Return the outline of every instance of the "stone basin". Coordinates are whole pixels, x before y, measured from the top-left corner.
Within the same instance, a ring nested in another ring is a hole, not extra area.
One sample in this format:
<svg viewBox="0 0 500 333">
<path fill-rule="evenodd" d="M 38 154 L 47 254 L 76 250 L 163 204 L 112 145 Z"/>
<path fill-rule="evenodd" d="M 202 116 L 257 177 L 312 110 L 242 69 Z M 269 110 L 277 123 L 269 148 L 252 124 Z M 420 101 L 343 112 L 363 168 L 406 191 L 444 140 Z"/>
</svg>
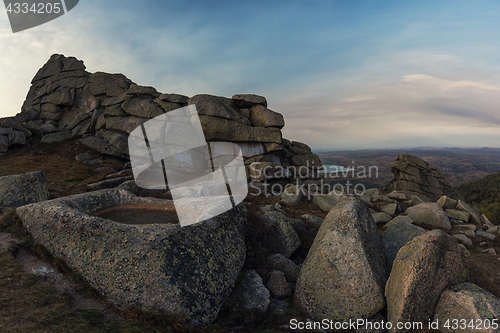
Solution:
<svg viewBox="0 0 500 333">
<path fill-rule="evenodd" d="M 179 220 L 174 206 L 162 204 L 146 203 L 134 203 L 130 204 L 125 204 L 113 206 L 96 212 L 91 215 L 114 221 L 119 223 L 132 225 L 149 224 L 179 224 Z"/>
<path fill-rule="evenodd" d="M 35 242 L 42 245 L 53 255 L 60 258 L 105 297 L 121 308 L 135 308 L 150 312 L 162 311 L 168 314 L 183 316 L 185 322 L 195 327 L 204 327 L 215 319 L 223 303 L 233 289 L 237 277 L 244 264 L 246 251 L 242 235 L 247 213 L 245 206 L 241 204 L 226 212 L 201 222 L 183 227 L 175 223 L 165 223 L 167 217 L 161 222 L 133 224 L 122 223 L 92 215 L 97 212 L 126 210 L 130 208 L 157 213 L 161 210 L 170 215 L 175 207 L 171 200 L 138 197 L 124 189 L 108 189 L 75 195 L 23 206 L 16 209 L 25 229 L 31 234 Z"/>
</svg>

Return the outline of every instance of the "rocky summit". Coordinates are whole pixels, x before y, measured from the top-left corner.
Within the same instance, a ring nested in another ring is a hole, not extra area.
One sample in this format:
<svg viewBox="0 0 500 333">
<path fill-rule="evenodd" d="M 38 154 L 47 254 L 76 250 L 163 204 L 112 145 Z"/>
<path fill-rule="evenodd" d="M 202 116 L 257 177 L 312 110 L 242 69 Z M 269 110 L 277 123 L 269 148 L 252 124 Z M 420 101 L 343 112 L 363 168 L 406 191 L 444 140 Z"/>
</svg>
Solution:
<svg viewBox="0 0 500 333">
<path fill-rule="evenodd" d="M 59 195 L 49 189 L 58 181 L 37 166 L 48 162 L 36 156 L 29 172 L 0 176 L 0 207 L 14 208 L 22 228 L 30 234 L 31 240 L 66 265 L 117 309 L 165 314 L 177 325 L 188 325 L 184 330 L 260 332 L 264 331 L 289 332 L 300 326 L 327 332 L 339 331 L 337 323 L 363 320 L 364 325 L 344 330 L 354 332 L 426 332 L 431 322 L 439 321 L 438 331 L 453 332 L 453 320 L 459 318 L 481 323 L 499 321 L 500 292 L 495 279 L 500 268 L 500 228 L 492 224 L 478 208 L 468 204 L 458 191 L 452 188 L 441 171 L 419 158 L 408 154 L 399 154 L 391 167 L 395 179 L 380 189 L 369 189 L 361 193 L 346 190 L 340 196 L 336 191 L 313 193 L 304 191 L 303 184 L 315 184 L 321 162 L 306 144 L 282 139 L 284 116 L 268 108 L 265 97 L 238 93 L 231 98 L 208 95 L 186 96 L 173 93 L 161 93 L 151 87 L 139 86 L 121 74 L 89 73 L 81 60 L 54 54 L 35 76 L 21 112 L 16 117 L 0 119 L 0 148 L 6 159 L 35 148 L 44 157 L 48 147 L 65 146 L 64 156 L 70 156 L 72 169 L 82 169 L 85 176 L 66 179 L 61 182 L 89 181 L 73 195 Z M 169 190 L 144 190 L 135 183 L 127 150 L 127 135 L 147 120 L 188 105 L 196 105 L 206 140 L 238 143 L 243 153 L 248 182 L 257 190 L 268 184 L 281 185 L 284 190 L 265 194 L 251 192 L 244 201 L 229 211 L 188 227 L 155 223 L 141 216 L 142 224 L 126 224 L 95 215 L 98 211 L 123 204 L 155 204 L 173 210 L 174 202 L 168 198 Z M 500 332 L 491 324 L 483 332 Z M 53 155 L 58 163 L 62 163 L 62 156 Z M 112 158 L 115 163 L 112 168 L 106 158 Z M 468 326 L 462 332 L 476 332 Z M 274 325 L 271 331 L 262 325 Z"/>
<path fill-rule="evenodd" d="M 281 129 L 286 125 L 283 115 L 268 108 L 266 97 L 249 94 L 237 94 L 230 98 L 202 94 L 190 97 L 172 93 L 161 93 L 152 87 L 140 86 L 121 74 L 112 74 L 100 72 L 93 73 L 87 72 L 83 61 L 55 53 L 32 79 L 30 88 L 20 113 L 13 117 L 0 119 L 0 154 L 5 152 L 13 146 L 20 146 L 39 141 L 46 143 L 53 143 L 78 138 L 82 144 L 106 156 L 129 159 L 128 136 L 133 130 L 148 120 L 188 105 L 196 105 L 204 135 L 207 141 L 224 141 L 238 143 L 247 167 L 248 178 L 252 176 L 258 181 L 274 182 L 287 177 L 288 173 L 283 168 L 292 167 L 302 169 L 302 174 L 292 173 L 301 180 L 316 179 L 315 170 L 321 167 L 321 162 L 306 144 L 287 140 L 282 137 Z M 262 174 L 261 170 L 267 170 L 266 175 Z"/>
</svg>

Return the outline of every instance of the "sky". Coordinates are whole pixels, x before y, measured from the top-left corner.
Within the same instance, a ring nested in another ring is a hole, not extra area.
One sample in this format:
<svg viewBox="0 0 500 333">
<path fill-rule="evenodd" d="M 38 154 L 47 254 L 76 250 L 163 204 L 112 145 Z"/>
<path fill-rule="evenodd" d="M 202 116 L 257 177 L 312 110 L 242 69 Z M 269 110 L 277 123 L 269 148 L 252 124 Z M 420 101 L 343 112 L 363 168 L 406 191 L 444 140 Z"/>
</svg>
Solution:
<svg viewBox="0 0 500 333">
<path fill-rule="evenodd" d="M 306 143 L 314 149 L 345 149 L 432 146 L 500 147 L 500 1 L 425 0 L 413 1 L 315 0 L 231 1 L 147 0 L 141 1 L 119 0 L 81 0 L 74 9 L 53 21 L 22 32 L 12 33 L 5 8 L 0 7 L 0 117 L 12 116 L 18 113 L 30 87 L 30 81 L 52 54 L 57 53 L 83 60 L 89 72 L 123 73 L 137 84 L 154 87 L 161 92 L 187 95 L 208 94 L 230 97 L 235 94 L 249 93 L 266 96 L 270 109 L 285 115 L 285 126 L 282 131 L 285 138 Z"/>
</svg>

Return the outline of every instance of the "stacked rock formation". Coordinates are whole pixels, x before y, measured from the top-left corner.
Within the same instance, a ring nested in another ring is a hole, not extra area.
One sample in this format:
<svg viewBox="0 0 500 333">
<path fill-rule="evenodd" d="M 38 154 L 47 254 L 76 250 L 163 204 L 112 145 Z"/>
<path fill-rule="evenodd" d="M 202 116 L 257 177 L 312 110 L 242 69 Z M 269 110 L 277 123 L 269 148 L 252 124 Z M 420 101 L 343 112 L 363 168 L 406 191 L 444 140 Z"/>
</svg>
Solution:
<svg viewBox="0 0 500 333">
<path fill-rule="evenodd" d="M 39 139 L 43 142 L 51 143 L 77 137 L 85 145 L 103 154 L 125 159 L 129 159 L 128 146 L 128 134 L 147 120 L 188 105 L 196 105 L 202 127 L 207 141 L 225 141 L 238 143 L 242 151 L 249 176 L 261 181 L 284 178 L 298 177 L 304 180 L 317 177 L 312 171 L 322 166 L 321 162 L 308 146 L 299 142 L 291 142 L 282 138 L 281 130 L 285 124 L 283 116 L 267 108 L 267 101 L 265 97 L 254 95 L 235 95 L 231 98 L 206 95 L 198 95 L 191 97 L 175 94 L 162 94 L 152 87 L 141 86 L 136 84 L 122 74 L 90 73 L 86 71 L 83 61 L 61 55 L 54 54 L 35 76 L 20 113 L 14 117 L 0 120 L 0 153 L 6 152 L 9 146 L 29 143 L 28 138 Z M 300 169 L 300 172 L 285 170 L 287 168 Z"/>
<path fill-rule="evenodd" d="M 394 174 L 394 179 L 381 189 L 385 193 L 389 193 L 394 190 L 410 194 L 422 194 L 435 202 L 443 195 L 456 199 L 463 199 L 459 192 L 453 189 L 440 170 L 430 165 L 425 161 L 419 157 L 408 154 L 400 154 L 391 165 L 391 170 Z"/>
</svg>

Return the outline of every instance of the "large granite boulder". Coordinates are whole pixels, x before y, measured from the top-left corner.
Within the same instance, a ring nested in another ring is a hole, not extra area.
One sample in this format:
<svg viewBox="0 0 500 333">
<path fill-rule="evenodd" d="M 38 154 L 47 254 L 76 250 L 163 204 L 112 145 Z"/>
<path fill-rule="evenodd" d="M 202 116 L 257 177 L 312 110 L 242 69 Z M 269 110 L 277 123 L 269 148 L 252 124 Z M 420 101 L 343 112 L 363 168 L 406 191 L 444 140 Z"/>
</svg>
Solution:
<svg viewBox="0 0 500 333">
<path fill-rule="evenodd" d="M 442 332 L 454 332 L 458 331 L 471 333 L 481 331 L 479 332 L 500 333 L 500 299 L 487 291 L 472 283 L 461 283 L 447 288 L 442 292 L 435 310 L 433 322 L 440 321 L 439 330 Z M 454 322 L 454 319 L 459 319 L 458 323 Z M 445 326 L 446 322 L 450 325 Z M 470 322 L 474 325 L 469 326 Z"/>
<path fill-rule="evenodd" d="M 303 264 L 296 286 L 294 302 L 297 307 L 315 319 L 327 318 L 336 321 L 345 321 L 350 319 L 369 318 L 385 307 L 384 288 L 386 280 L 385 261 L 376 226 L 366 204 L 361 200 L 353 198 L 347 198 L 332 209 L 322 224 Z"/>
<path fill-rule="evenodd" d="M 438 203 L 422 203 L 415 206 L 410 207 L 404 212 L 418 224 L 424 225 L 431 228 L 438 228 L 447 230 L 451 230 L 451 223 L 448 216 Z"/>
<path fill-rule="evenodd" d="M 166 212 L 173 212 L 173 201 L 138 197 L 123 189 L 113 189 L 85 193 L 20 207 L 16 211 L 26 230 L 30 232 L 35 242 L 44 246 L 53 255 L 62 259 L 86 281 L 113 303 L 122 308 L 133 307 L 150 312 L 163 311 L 168 314 L 185 316 L 185 321 L 194 326 L 205 326 L 215 319 L 223 303 L 233 288 L 238 275 L 243 266 L 246 251 L 243 238 L 243 230 L 246 218 L 246 210 L 243 204 L 215 217 L 186 227 L 171 223 L 139 224 L 123 224 L 89 214 L 111 206 L 132 203 L 143 203 L 161 205 Z"/>
<path fill-rule="evenodd" d="M 468 266 L 469 254 L 466 248 L 456 242 L 454 238 L 440 230 L 433 230 L 415 238 L 400 249 L 394 261 L 392 270 L 385 289 L 387 304 L 387 318 L 395 327 L 397 322 L 427 322 L 432 316 L 441 292 L 447 287 L 459 283 L 468 281 Z"/>
<path fill-rule="evenodd" d="M 392 270 L 393 263 L 396 257 L 399 250 L 410 241 L 417 237 L 422 235 L 426 233 L 426 230 L 420 227 L 414 225 L 410 223 L 402 222 L 397 222 L 391 224 L 387 230 L 381 234 L 380 240 L 383 248 L 386 261 L 387 273 L 387 278 Z"/>
<path fill-rule="evenodd" d="M 48 200 L 50 197 L 48 189 L 46 176 L 44 171 L 37 171 L 24 174 L 0 177 L 0 207 L 9 207 L 7 208 L 19 207 L 28 204 Z"/>
</svg>

